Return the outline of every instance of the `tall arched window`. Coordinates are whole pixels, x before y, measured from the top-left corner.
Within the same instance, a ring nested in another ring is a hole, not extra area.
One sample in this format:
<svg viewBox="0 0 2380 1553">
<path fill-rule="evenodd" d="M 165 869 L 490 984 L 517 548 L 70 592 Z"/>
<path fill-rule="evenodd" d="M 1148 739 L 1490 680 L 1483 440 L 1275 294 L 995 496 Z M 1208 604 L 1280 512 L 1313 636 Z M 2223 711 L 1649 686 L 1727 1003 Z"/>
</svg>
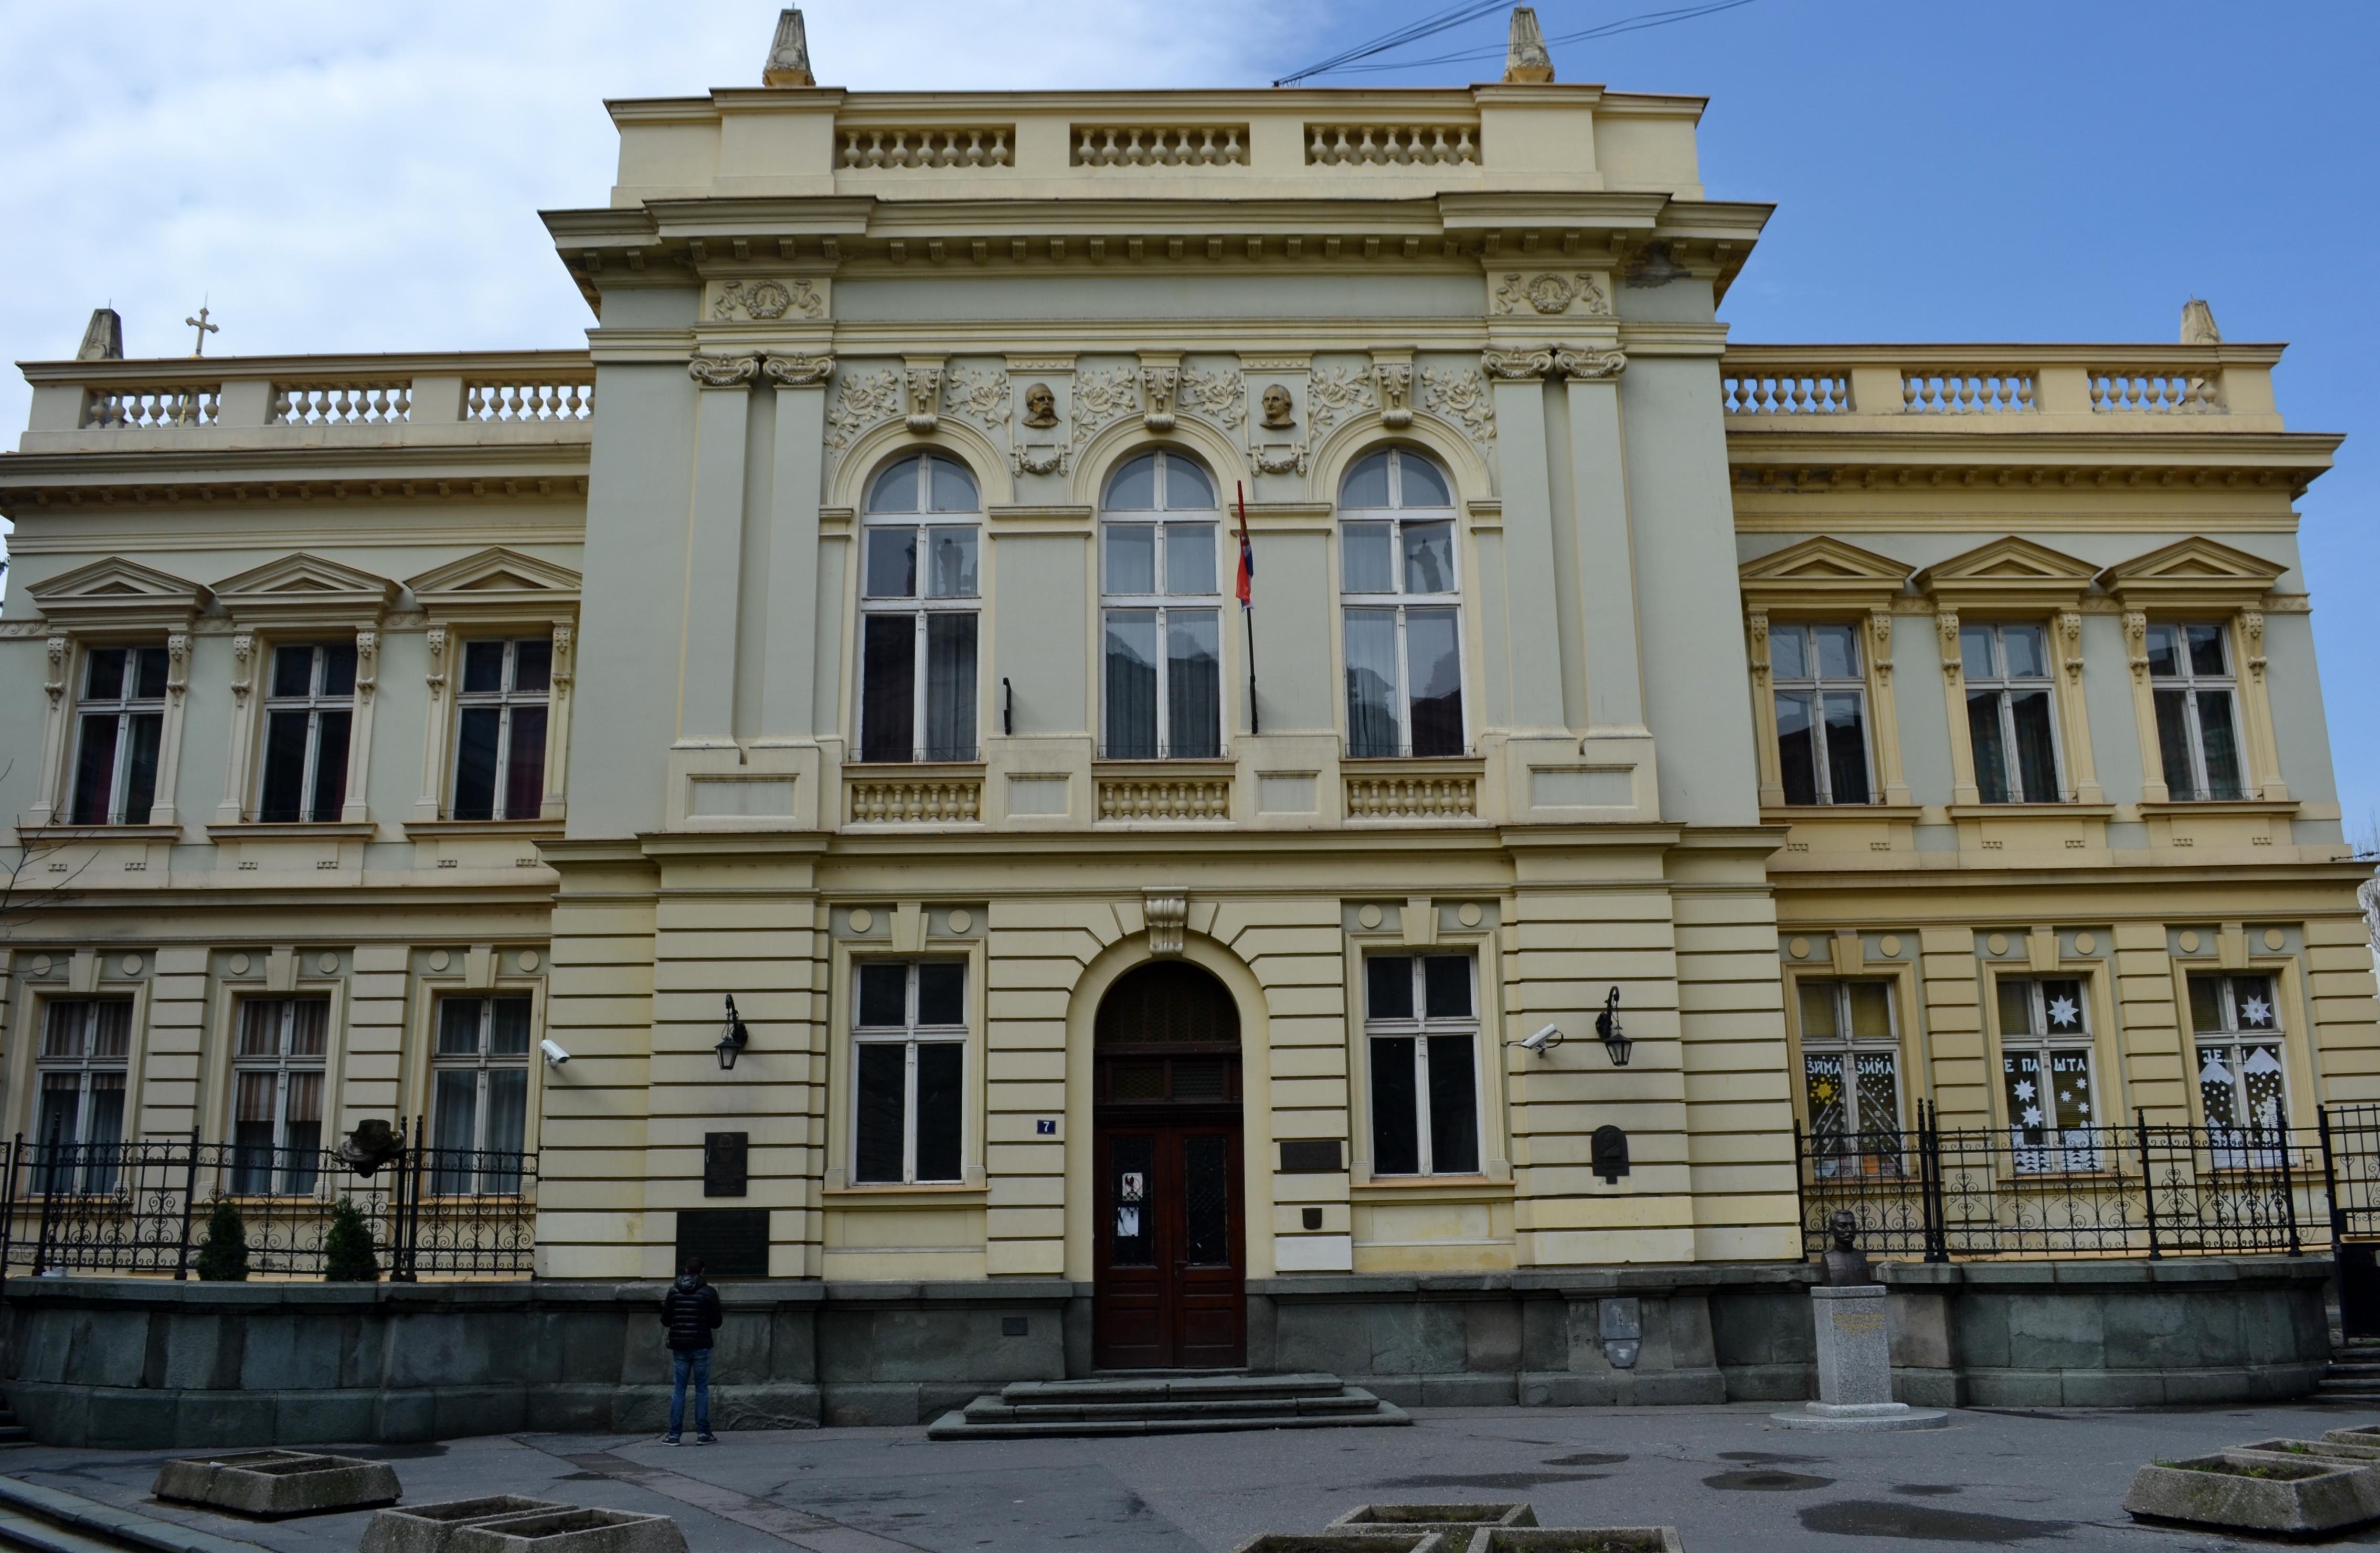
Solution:
<svg viewBox="0 0 2380 1553">
<path fill-rule="evenodd" d="M 861 761 L 971 761 L 978 758 L 978 565 L 981 505 L 976 480 L 964 465 L 937 452 L 905 455 L 879 474 L 868 493 L 864 527 L 858 746 Z"/>
<path fill-rule="evenodd" d="M 1127 461 L 1109 482 L 1101 523 L 1104 685 L 1103 754 L 1110 758 L 1215 758 L 1221 753 L 1221 717 L 1218 508 L 1214 484 L 1200 467 L 1180 452 L 1154 452 Z"/>
<path fill-rule="evenodd" d="M 1394 447 L 1369 455 L 1354 466 L 1342 485 L 1340 510 L 1348 754 L 1354 758 L 1458 756 L 1466 748 L 1460 658 L 1460 601 L 1452 497 L 1445 474 L 1415 452 Z"/>
</svg>

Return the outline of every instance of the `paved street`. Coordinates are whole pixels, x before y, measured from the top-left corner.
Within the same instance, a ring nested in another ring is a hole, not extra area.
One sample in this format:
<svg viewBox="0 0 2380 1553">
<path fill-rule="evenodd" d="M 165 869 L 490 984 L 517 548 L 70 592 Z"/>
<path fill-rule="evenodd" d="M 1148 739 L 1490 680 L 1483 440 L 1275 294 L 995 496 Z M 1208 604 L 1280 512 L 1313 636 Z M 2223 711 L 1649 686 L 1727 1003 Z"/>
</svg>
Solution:
<svg viewBox="0 0 2380 1553">
<path fill-rule="evenodd" d="M 2349 1408 L 2308 1407 L 2133 1413 L 1961 1413 L 1941 1432 L 1832 1437 L 1768 1427 L 1767 1408 L 1603 1410 L 1422 1409 L 1414 1427 L 1087 1440 L 929 1443 L 917 1428 L 734 1434 L 710 1449 L 614 1437 L 516 1436 L 358 1451 L 395 1461 L 414 1503 L 501 1491 L 675 1514 L 697 1553 L 880 1553 L 1080 1548 L 1119 1553 L 1221 1551 L 1258 1530 L 1308 1531 L 1365 1500 L 1527 1498 L 1546 1524 L 1675 1524 L 1690 1553 L 1875 1549 L 1882 1539 L 1959 1545 L 2198 1549 L 2229 1546 L 2225 1539 L 2132 1525 L 2119 1502 L 2137 1465 L 2276 1434 L 2307 1435 L 2371 1419 Z M 261 1526 L 153 1504 L 146 1492 L 163 1453 L 23 1449 L 5 1453 L 0 1472 L 291 1553 L 353 1553 L 367 1518 L 359 1513 Z"/>
</svg>

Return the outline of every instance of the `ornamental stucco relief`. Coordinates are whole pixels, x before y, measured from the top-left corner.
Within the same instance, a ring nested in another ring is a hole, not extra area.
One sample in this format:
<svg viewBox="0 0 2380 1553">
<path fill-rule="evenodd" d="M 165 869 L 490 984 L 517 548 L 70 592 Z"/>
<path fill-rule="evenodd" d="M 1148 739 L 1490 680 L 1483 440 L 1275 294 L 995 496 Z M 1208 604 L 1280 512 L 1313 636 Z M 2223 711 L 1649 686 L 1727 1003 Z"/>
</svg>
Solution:
<svg viewBox="0 0 2380 1553">
<path fill-rule="evenodd" d="M 1609 316 L 1612 311 L 1609 290 L 1598 276 L 1582 272 L 1562 273 L 1549 272 L 1530 275 L 1517 272 L 1505 273 L 1493 297 L 1493 311 L 1500 315 L 1531 313 L 1543 316 L 1560 316 L 1574 312 L 1588 316 Z"/>
<path fill-rule="evenodd" d="M 715 322 L 771 322 L 790 316 L 816 321 L 827 316 L 827 304 L 813 280 L 789 277 L 714 283 L 709 317 Z"/>
</svg>

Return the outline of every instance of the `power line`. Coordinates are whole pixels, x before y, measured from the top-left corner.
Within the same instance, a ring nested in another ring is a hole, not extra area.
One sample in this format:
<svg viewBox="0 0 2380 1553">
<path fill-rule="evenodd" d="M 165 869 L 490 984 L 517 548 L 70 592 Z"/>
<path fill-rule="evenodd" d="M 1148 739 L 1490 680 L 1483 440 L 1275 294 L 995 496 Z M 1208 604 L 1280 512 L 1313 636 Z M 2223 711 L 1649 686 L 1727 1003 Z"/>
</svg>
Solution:
<svg viewBox="0 0 2380 1553">
<path fill-rule="evenodd" d="M 1490 48 L 1415 60 L 1364 64 L 1356 62 L 1405 42 L 1419 41 L 1417 37 L 1386 41 L 1352 51 L 1275 85 L 1324 73 L 1378 73 L 1493 59 L 1504 54 L 1502 48 Z M 1545 40 L 1549 47 L 1668 25 L 1737 8 L 1755 2 L 1751 0 L 1714 0 L 1710 3 L 1643 13 Z"/>
<path fill-rule="evenodd" d="M 1414 42 L 1504 8 L 1505 0 L 1469 0 L 1402 27 L 1371 41 L 1344 51 L 1306 68 L 1273 80 L 1276 87 L 1291 84 L 1312 76 L 1345 67 L 1354 61 Z"/>
</svg>

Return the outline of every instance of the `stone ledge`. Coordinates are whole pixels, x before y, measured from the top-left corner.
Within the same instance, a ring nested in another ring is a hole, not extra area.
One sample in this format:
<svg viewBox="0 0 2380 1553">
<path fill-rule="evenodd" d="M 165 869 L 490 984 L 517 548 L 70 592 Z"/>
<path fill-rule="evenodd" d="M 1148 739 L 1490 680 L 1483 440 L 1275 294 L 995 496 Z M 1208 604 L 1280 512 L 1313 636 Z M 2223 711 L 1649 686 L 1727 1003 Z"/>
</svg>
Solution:
<svg viewBox="0 0 2380 1553">
<path fill-rule="evenodd" d="M 1247 1292 L 1282 1301 L 1357 1298 L 1532 1294 L 1578 1298 L 1760 1287 L 1779 1289 L 1815 1283 L 1817 1268 L 1807 1263 L 1719 1263 L 1598 1268 L 1550 1268 L 1463 1274 L 1319 1274 L 1248 1280 Z"/>
<path fill-rule="evenodd" d="M 1942 1264 L 1883 1263 L 1876 1270 L 1880 1282 L 1910 1291 L 1965 1287 L 1973 1289 L 2055 1286 L 2061 1289 L 2100 1288 L 2284 1287 L 2326 1282 L 2333 1268 L 2328 1256 L 2310 1254 L 2298 1257 L 2277 1256 L 2228 1258 L 2180 1257 L 2159 1259 L 1973 1262 Z"/>
</svg>

